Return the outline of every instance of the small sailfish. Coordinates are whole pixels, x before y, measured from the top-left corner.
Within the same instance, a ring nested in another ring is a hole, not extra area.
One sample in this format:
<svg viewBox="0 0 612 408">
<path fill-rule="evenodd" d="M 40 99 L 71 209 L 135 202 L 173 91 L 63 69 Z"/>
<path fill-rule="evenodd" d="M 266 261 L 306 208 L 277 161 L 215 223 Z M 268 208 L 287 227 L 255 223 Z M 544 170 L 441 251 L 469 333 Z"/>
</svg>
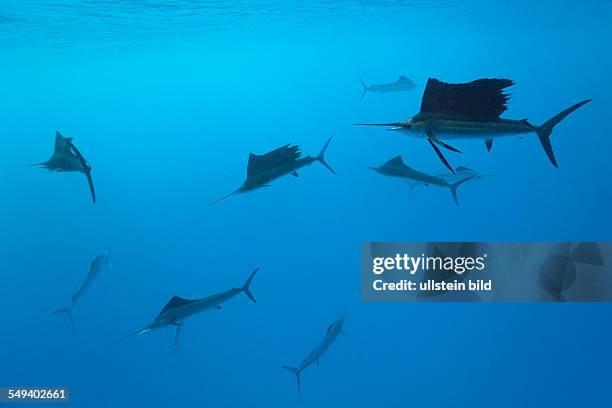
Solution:
<svg viewBox="0 0 612 408">
<path fill-rule="evenodd" d="M 386 126 L 395 131 L 400 131 L 421 137 L 426 139 L 445 166 L 454 173 L 453 169 L 438 146 L 454 152 L 462 152 L 442 140 L 469 139 L 484 140 L 487 149 L 491 150 L 493 139 L 508 136 L 518 136 L 532 133 L 536 134 L 545 152 L 553 166 L 558 167 L 550 139 L 551 134 L 555 126 L 573 112 L 592 100 L 586 99 L 564 110 L 539 126 L 531 124 L 527 119 L 515 120 L 499 118 L 501 114 L 506 111 L 509 97 L 504 90 L 515 83 L 509 79 L 480 79 L 467 83 L 451 84 L 430 78 L 427 83 L 422 99 L 420 112 L 404 122 L 369 124 L 357 124 L 371 126 Z"/>
<path fill-rule="evenodd" d="M 411 80 L 408 77 L 401 75 L 395 82 L 379 84 L 375 84 L 368 86 L 361 77 L 359 80 L 363 88 L 360 100 L 361 102 L 365 96 L 367 92 L 377 92 L 383 94 L 389 92 L 404 92 L 409 91 L 415 88 L 416 84 Z"/>
<path fill-rule="evenodd" d="M 457 190 L 459 186 L 475 177 L 474 175 L 469 175 L 456 182 L 450 183 L 442 177 L 429 175 L 416 170 L 406 165 L 403 161 L 401 156 L 396 156 L 386 162 L 378 167 L 368 167 L 372 170 L 380 174 L 390 177 L 396 177 L 416 182 L 423 185 L 428 186 L 432 185 L 449 188 L 454 201 L 459 208 L 459 203 L 457 195 Z"/>
<path fill-rule="evenodd" d="M 221 309 L 221 305 L 241 293 L 245 293 L 253 303 L 257 303 L 251 291 L 250 286 L 259 268 L 256 268 L 248 278 L 243 286 L 239 288 L 233 288 L 204 298 L 194 299 L 187 299 L 177 296 L 173 296 L 153 320 L 153 321 L 141 329 L 119 340 L 120 342 L 132 337 L 137 336 L 156 329 L 169 326 L 176 326 L 174 345 L 174 352 L 177 348 L 179 335 L 186 319 L 192 316 L 211 309 Z"/>
<path fill-rule="evenodd" d="M 300 375 L 303 370 L 316 362 L 318 364 L 320 359 L 327 351 L 336 340 L 339 334 L 343 333 L 343 326 L 346 314 L 346 311 L 343 316 L 339 319 L 330 324 L 322 341 L 310 353 L 301 363 L 298 367 L 285 366 L 281 367 L 295 373 L 297 380 L 298 391 L 301 396 L 301 386 Z"/>
<path fill-rule="evenodd" d="M 269 186 L 269 183 L 283 176 L 290 174 L 298 178 L 298 170 L 315 162 L 319 162 L 335 175 L 337 174 L 326 161 L 324 156 L 327 149 L 332 138 L 330 137 L 325 144 L 317 157 L 309 156 L 301 157 L 300 147 L 294 145 L 288 144 L 262 155 L 257 155 L 250 152 L 247 168 L 247 176 L 241 187 L 229 194 L 214 201 L 213 204 L 235 195 L 255 190 L 265 186 Z"/>
<path fill-rule="evenodd" d="M 92 178 L 91 173 L 92 168 L 80 152 L 73 143 L 73 138 L 63 137 L 59 131 L 56 131 L 54 151 L 50 159 L 45 162 L 34 164 L 32 165 L 44 168 L 50 171 L 63 172 L 81 172 L 86 176 L 88 183 L 93 203 L 95 204 L 96 200 L 96 195 Z"/>
<path fill-rule="evenodd" d="M 66 307 L 56 310 L 51 314 L 66 314 L 68 317 L 71 325 L 73 336 L 75 333 L 75 326 L 72 311 L 73 308 L 77 302 L 85 293 L 89 288 L 94 280 L 99 274 L 103 270 L 108 267 L 112 268 L 109 255 L 105 254 L 100 254 L 91 261 L 89 270 L 85 279 L 79 288 L 72 296 L 70 304 Z"/>
</svg>

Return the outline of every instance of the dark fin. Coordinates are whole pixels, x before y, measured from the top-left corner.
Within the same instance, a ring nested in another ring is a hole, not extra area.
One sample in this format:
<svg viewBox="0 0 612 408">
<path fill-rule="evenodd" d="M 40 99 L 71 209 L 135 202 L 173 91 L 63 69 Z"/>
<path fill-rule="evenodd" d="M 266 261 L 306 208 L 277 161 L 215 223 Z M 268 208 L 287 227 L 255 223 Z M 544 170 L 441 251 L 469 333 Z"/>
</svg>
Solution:
<svg viewBox="0 0 612 408">
<path fill-rule="evenodd" d="M 177 326 L 176 324 L 176 328 L 173 346 L 173 353 L 176 354 L 178 350 L 178 343 L 180 334 L 182 330 L 183 326 L 182 324 L 178 324 Z"/>
<path fill-rule="evenodd" d="M 63 137 L 61 133 L 57 130 L 56 133 L 55 138 L 54 153 L 65 154 L 70 154 L 70 149 L 73 138 L 67 138 Z"/>
<path fill-rule="evenodd" d="M 73 336 L 76 334 L 75 327 L 72 312 L 70 305 L 69 307 L 62 308 L 52 312 L 52 315 L 61 314 L 65 314 L 68 316 L 70 323 Z"/>
<path fill-rule="evenodd" d="M 330 137 L 326 142 L 323 147 L 316 159 L 332 173 L 337 176 L 337 174 L 332 168 L 325 160 L 324 156 L 327 149 L 332 139 L 332 137 Z"/>
<path fill-rule="evenodd" d="M 83 156 L 80 152 L 72 142 L 70 138 L 67 142 L 73 152 L 79 161 L 83 169 L 84 174 L 86 175 L 93 203 L 96 204 L 96 197 L 95 190 L 92 177 L 91 176 L 91 167 Z"/>
<path fill-rule="evenodd" d="M 602 254 L 598 244 L 596 243 L 583 242 L 578 244 L 570 254 L 570 259 L 575 262 L 578 262 L 592 265 L 601 266 L 605 266 L 605 262 Z"/>
<path fill-rule="evenodd" d="M 459 166 L 455 168 L 456 172 L 460 172 L 465 171 L 474 172 L 474 170 L 465 166 Z"/>
<path fill-rule="evenodd" d="M 291 163 L 297 160 L 301 156 L 300 147 L 288 144 L 262 155 L 257 155 L 250 152 L 247 168 L 247 177 L 262 171 L 266 171 L 273 168 Z"/>
<path fill-rule="evenodd" d="M 446 159 L 442 153 L 439 149 L 431 139 L 427 139 L 432 147 L 438 156 L 439 158 L 448 169 L 455 175 L 455 171 Z"/>
<path fill-rule="evenodd" d="M 292 372 L 296 375 L 297 380 L 298 392 L 300 396 L 301 394 L 301 390 L 300 371 L 296 368 L 288 366 L 283 366 L 282 368 L 286 369 Z"/>
<path fill-rule="evenodd" d="M 383 164 L 383 166 L 387 165 L 391 165 L 398 166 L 407 167 L 405 163 L 403 161 L 402 157 L 398 155 L 390 159 Z"/>
<path fill-rule="evenodd" d="M 215 305 L 215 309 L 220 310 L 222 309 L 221 305 L 217 305 L 216 307 Z"/>
<path fill-rule="evenodd" d="M 587 99 L 572 106 L 559 113 L 540 126 L 536 128 L 536 132 L 547 156 L 555 168 L 558 166 L 550 140 L 550 136 L 555 126 L 570 114 L 587 103 L 591 101 L 591 99 Z"/>
<path fill-rule="evenodd" d="M 293 175 L 295 177 L 299 177 L 299 175 L 297 171 L 295 171 L 290 174 Z"/>
<path fill-rule="evenodd" d="M 448 150 L 459 153 L 462 153 L 459 149 L 455 148 L 440 140 L 436 138 L 432 140 L 435 142 Z"/>
<path fill-rule="evenodd" d="M 462 184 L 469 180 L 474 178 L 474 176 L 469 176 L 464 179 L 457 182 L 458 183 L 450 184 L 449 187 L 452 195 L 457 207 L 461 207 L 460 206 L 457 195 L 457 188 Z"/>
<path fill-rule="evenodd" d="M 89 168 L 85 174 L 87 179 L 90 191 L 92 198 L 93 203 L 95 204 L 96 202 L 96 195 L 92 177 L 91 176 L 91 168 Z"/>
<path fill-rule="evenodd" d="M 369 89 L 369 88 L 362 79 L 362 78 L 358 77 L 360 78 L 358 78 L 361 84 L 363 89 L 362 92 L 360 99 L 360 103 L 364 98 L 365 96 Z"/>
<path fill-rule="evenodd" d="M 428 136 L 428 140 L 430 144 L 438 156 L 439 158 L 448 169 L 455 175 L 455 171 L 446 159 L 440 150 L 435 144 L 439 142 L 433 132 L 428 130 L 427 133 Z"/>
<path fill-rule="evenodd" d="M 489 139 L 485 141 L 485 143 L 487 150 L 488 151 L 490 152 L 492 148 L 493 144 L 493 140 L 491 139 Z"/>
<path fill-rule="evenodd" d="M 242 291 L 255 303 L 257 303 L 250 289 L 250 286 L 253 279 L 259 269 L 259 267 L 257 267 L 252 273 L 249 277 L 245 283 L 242 288 Z"/>
<path fill-rule="evenodd" d="M 164 307 L 160 312 L 159 314 L 163 313 L 171 308 L 191 303 L 194 300 L 187 299 L 177 296 L 173 296 L 167 303 Z"/>
<path fill-rule="evenodd" d="M 400 75 L 398 79 L 398 83 L 399 81 L 408 80 L 408 79 L 406 76 Z"/>
<path fill-rule="evenodd" d="M 515 84 L 510 79 L 480 79 L 467 83 L 451 84 L 442 82 L 431 77 L 427 83 L 422 100 L 420 113 L 434 113 L 457 116 L 465 120 L 473 120 L 480 121 L 496 119 L 507 109 L 507 102 L 510 96 L 503 91 L 506 88 Z"/>
</svg>

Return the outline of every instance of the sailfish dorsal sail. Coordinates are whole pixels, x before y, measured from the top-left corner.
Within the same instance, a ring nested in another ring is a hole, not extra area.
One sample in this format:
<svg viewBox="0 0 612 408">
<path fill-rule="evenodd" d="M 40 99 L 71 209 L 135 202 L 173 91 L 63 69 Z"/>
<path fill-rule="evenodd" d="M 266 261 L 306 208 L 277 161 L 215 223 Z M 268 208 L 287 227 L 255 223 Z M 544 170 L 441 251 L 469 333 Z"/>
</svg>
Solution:
<svg viewBox="0 0 612 408">
<path fill-rule="evenodd" d="M 170 309 L 193 302 L 193 300 L 187 299 L 177 296 L 173 296 L 164 307 L 160 312 L 160 314 L 165 312 Z"/>
<path fill-rule="evenodd" d="M 54 150 L 54 154 L 63 154 L 72 155 L 71 147 L 70 146 L 70 142 L 74 139 L 70 138 L 67 138 L 63 137 L 61 133 L 58 131 L 56 131 Z"/>
<path fill-rule="evenodd" d="M 269 169 L 290 163 L 298 159 L 301 154 L 299 146 L 292 146 L 289 144 L 262 155 L 257 155 L 250 152 L 247 168 L 247 177 L 251 175 L 266 171 Z"/>
<path fill-rule="evenodd" d="M 515 84 L 511 79 L 480 79 L 467 83 L 449 84 L 430 77 L 427 83 L 422 99 L 420 112 L 448 115 L 464 120 L 484 121 L 498 119 L 507 108 L 507 102 L 510 96 L 503 90 Z"/>
<path fill-rule="evenodd" d="M 398 155 L 390 159 L 382 165 L 385 166 L 390 166 L 408 168 L 408 167 L 403 161 L 402 157 Z"/>
</svg>

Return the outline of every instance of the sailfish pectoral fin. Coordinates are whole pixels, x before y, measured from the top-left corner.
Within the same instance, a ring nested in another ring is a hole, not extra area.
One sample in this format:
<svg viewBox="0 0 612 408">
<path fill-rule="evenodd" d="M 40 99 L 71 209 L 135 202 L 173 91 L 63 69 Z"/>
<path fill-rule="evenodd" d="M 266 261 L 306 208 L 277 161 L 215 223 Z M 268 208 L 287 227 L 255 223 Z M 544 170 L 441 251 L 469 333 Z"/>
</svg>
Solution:
<svg viewBox="0 0 612 408">
<path fill-rule="evenodd" d="M 431 139 L 427 139 L 432 147 L 438 156 L 439 158 L 448 169 L 455 175 L 455 171 L 446 159 L 440 150 L 434 143 Z"/>
<path fill-rule="evenodd" d="M 427 130 L 428 141 L 440 159 L 447 168 L 454 174 L 456 174 L 454 169 L 449 163 L 436 144 L 438 144 L 446 148 L 446 149 L 460 153 L 460 151 L 445 143 L 440 141 L 431 130 Z"/>
<path fill-rule="evenodd" d="M 183 324 L 177 324 L 175 334 L 173 346 L 173 353 L 176 354 L 178 349 L 178 344 L 179 338 L 181 331 L 184 326 Z"/>
</svg>

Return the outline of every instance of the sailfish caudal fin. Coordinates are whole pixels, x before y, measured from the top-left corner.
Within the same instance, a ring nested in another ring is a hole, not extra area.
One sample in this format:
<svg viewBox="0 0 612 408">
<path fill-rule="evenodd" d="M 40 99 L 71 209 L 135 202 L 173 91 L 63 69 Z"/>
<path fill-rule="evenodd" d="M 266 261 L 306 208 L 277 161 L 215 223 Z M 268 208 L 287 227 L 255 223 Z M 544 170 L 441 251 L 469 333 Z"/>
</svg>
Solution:
<svg viewBox="0 0 612 408">
<path fill-rule="evenodd" d="M 245 283 L 242 288 L 242 291 L 255 303 L 257 303 L 250 289 L 250 285 L 254 277 L 260 268 L 258 266 L 252 273 L 249 277 Z"/>
<path fill-rule="evenodd" d="M 72 313 L 72 309 L 69 305 L 68 307 L 62 308 L 52 312 L 52 315 L 61 314 L 65 314 L 68 316 L 69 320 L 71 326 L 72 334 L 75 335 L 75 326 Z"/>
<path fill-rule="evenodd" d="M 548 158 L 555 167 L 559 167 L 558 166 L 550 140 L 550 136 L 555 126 L 573 112 L 587 103 L 591 101 L 591 99 L 587 99 L 572 106 L 559 113 L 537 128 L 536 132 Z"/>
<path fill-rule="evenodd" d="M 460 207 L 459 200 L 458 202 L 457 190 L 459 186 L 469 180 L 474 178 L 476 176 L 469 176 L 455 183 L 449 185 L 450 190 L 457 207 Z"/>
<path fill-rule="evenodd" d="M 369 88 L 360 76 L 359 78 L 358 78 L 361 84 L 363 89 L 362 92 L 360 99 L 360 103 L 364 98 L 365 96 L 369 89 Z"/>
<path fill-rule="evenodd" d="M 296 375 L 297 380 L 298 392 L 300 396 L 301 394 L 301 389 L 300 374 L 300 370 L 296 368 L 288 366 L 281 367 L 292 372 Z"/>
<path fill-rule="evenodd" d="M 332 168 L 325 160 L 324 156 L 327 149 L 332 139 L 332 137 L 330 137 L 325 144 L 316 159 L 317 160 L 331 172 L 335 175 L 337 175 L 337 174 Z"/>
</svg>

